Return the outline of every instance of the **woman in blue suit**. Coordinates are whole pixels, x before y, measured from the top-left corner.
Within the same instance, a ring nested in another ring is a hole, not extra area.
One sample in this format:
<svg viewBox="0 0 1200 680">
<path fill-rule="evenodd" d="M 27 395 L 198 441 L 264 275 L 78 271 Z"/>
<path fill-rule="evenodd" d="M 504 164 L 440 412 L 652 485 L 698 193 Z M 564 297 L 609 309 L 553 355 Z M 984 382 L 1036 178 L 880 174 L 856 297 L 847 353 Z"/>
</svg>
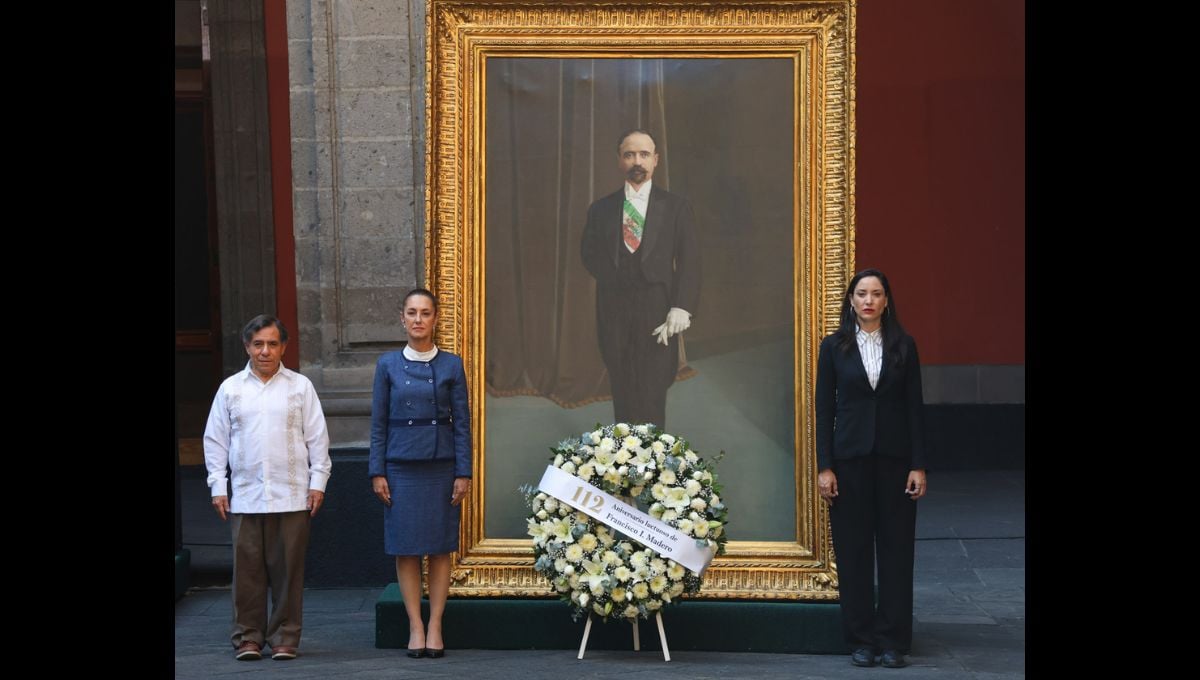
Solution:
<svg viewBox="0 0 1200 680">
<path fill-rule="evenodd" d="M 469 492 L 472 473 L 470 418 L 465 374 L 461 357 L 438 349 L 433 341 L 437 317 L 437 299 L 428 289 L 414 289 L 404 299 L 402 320 L 409 341 L 402 351 L 385 353 L 377 362 L 373 390 L 369 468 L 374 493 L 385 505 L 385 553 L 396 556 L 397 577 L 409 619 L 408 657 L 444 657 L 442 621 L 450 583 L 450 553 L 458 549 L 461 501 Z M 429 584 L 430 619 L 427 628 L 421 620 L 421 556 L 429 555 Z"/>
<path fill-rule="evenodd" d="M 885 274 L 869 268 L 853 276 L 843 302 L 839 329 L 820 344 L 815 395 L 819 495 L 828 503 L 838 570 L 843 630 L 848 646 L 854 649 L 850 662 L 858 666 L 882 665 L 891 668 L 905 667 L 912 636 L 912 604 L 916 501 L 926 494 L 924 427 L 920 365 L 916 345 L 898 321 L 895 299 Z M 873 595 L 876 557 L 878 561 L 878 609 Z"/>
</svg>

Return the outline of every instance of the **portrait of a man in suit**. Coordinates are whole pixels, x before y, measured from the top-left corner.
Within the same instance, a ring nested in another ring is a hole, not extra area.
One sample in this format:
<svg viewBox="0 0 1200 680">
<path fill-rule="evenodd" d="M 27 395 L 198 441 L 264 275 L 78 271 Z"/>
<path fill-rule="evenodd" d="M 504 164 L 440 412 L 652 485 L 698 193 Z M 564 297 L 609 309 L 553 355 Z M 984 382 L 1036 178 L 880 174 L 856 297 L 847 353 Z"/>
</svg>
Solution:
<svg viewBox="0 0 1200 680">
<path fill-rule="evenodd" d="M 596 323 L 598 346 L 610 380 L 615 422 L 652 423 L 665 429 L 667 390 L 675 380 L 678 363 L 680 335 L 690 326 L 692 313 L 697 309 L 700 285 L 700 264 L 692 205 L 684 198 L 654 184 L 653 175 L 661 156 L 656 139 L 649 131 L 638 129 L 622 133 L 617 149 L 617 166 L 625 181 L 620 189 L 595 201 L 589 208 L 581 244 L 582 262 L 596 281 Z"/>
</svg>

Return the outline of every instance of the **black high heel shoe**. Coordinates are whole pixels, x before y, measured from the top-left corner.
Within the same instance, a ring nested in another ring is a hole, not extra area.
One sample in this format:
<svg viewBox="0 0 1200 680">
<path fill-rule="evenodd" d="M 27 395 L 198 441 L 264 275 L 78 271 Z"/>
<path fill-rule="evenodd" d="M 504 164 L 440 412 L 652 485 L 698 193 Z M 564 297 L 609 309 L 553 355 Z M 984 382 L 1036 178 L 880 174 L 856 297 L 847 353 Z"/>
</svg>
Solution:
<svg viewBox="0 0 1200 680">
<path fill-rule="evenodd" d="M 407 649 L 406 655 L 411 658 L 417 659 L 425 657 L 427 654 L 427 648 L 420 648 L 418 649 Z"/>
<path fill-rule="evenodd" d="M 441 658 L 445 656 L 445 649 L 440 649 L 426 648 L 426 655 L 430 658 Z"/>
</svg>

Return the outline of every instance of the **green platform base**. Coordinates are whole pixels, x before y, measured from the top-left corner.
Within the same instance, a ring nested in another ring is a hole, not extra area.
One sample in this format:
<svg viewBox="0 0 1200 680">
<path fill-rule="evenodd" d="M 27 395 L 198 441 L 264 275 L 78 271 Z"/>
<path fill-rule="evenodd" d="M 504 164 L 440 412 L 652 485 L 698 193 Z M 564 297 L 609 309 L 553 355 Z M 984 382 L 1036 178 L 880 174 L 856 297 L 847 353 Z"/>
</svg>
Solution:
<svg viewBox="0 0 1200 680">
<path fill-rule="evenodd" d="M 175 600 L 180 599 L 186 592 L 189 586 L 190 560 L 190 550 L 186 549 L 181 549 L 175 556 Z"/>
<path fill-rule="evenodd" d="M 849 652 L 841 636 L 840 607 L 835 603 L 682 601 L 667 608 L 663 616 L 670 651 L 718 651 L 821 654 L 844 654 Z M 444 628 L 455 649 L 579 649 L 585 621 L 572 622 L 568 605 L 556 599 L 478 599 L 451 599 L 444 615 Z M 408 640 L 408 620 L 397 583 L 388 585 L 376 603 L 376 648 L 405 648 Z M 632 626 L 621 621 L 604 624 L 595 621 L 588 642 L 588 650 L 632 650 Z M 654 618 L 639 621 L 640 643 L 643 651 L 662 651 Z M 422 600 L 423 619 L 428 617 L 428 600 Z"/>
</svg>

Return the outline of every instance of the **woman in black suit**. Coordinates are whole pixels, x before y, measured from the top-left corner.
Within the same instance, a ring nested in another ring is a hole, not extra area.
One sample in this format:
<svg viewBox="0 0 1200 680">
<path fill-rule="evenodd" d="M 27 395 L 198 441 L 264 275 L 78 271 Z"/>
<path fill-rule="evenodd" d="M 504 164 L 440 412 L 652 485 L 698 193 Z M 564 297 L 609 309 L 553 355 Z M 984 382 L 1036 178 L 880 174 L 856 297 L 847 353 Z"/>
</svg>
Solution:
<svg viewBox="0 0 1200 680">
<path fill-rule="evenodd" d="M 853 653 L 850 661 L 857 666 L 881 665 L 891 668 L 905 667 L 912 636 L 912 604 L 916 501 L 927 493 L 920 365 L 915 341 L 904 330 L 897 317 L 896 302 L 885 274 L 869 268 L 853 276 L 844 299 L 839 329 L 822 341 L 819 354 L 815 397 L 819 494 L 828 503 L 836 553 L 844 636 Z M 873 596 L 876 557 L 878 561 L 878 609 Z"/>
<path fill-rule="evenodd" d="M 396 556 L 397 577 L 409 619 L 408 657 L 444 657 L 442 621 L 450 584 L 451 554 L 459 548 L 460 504 L 469 492 L 472 472 L 470 417 L 466 379 L 461 357 L 438 349 L 433 340 L 438 310 L 436 297 L 427 289 L 414 289 L 404 299 L 402 321 L 409 341 L 402 351 L 384 353 L 378 361 L 374 379 L 369 462 L 373 491 L 385 506 L 385 553 Z M 429 555 L 428 583 L 430 619 L 427 627 L 421 621 L 421 556 Z"/>
</svg>

